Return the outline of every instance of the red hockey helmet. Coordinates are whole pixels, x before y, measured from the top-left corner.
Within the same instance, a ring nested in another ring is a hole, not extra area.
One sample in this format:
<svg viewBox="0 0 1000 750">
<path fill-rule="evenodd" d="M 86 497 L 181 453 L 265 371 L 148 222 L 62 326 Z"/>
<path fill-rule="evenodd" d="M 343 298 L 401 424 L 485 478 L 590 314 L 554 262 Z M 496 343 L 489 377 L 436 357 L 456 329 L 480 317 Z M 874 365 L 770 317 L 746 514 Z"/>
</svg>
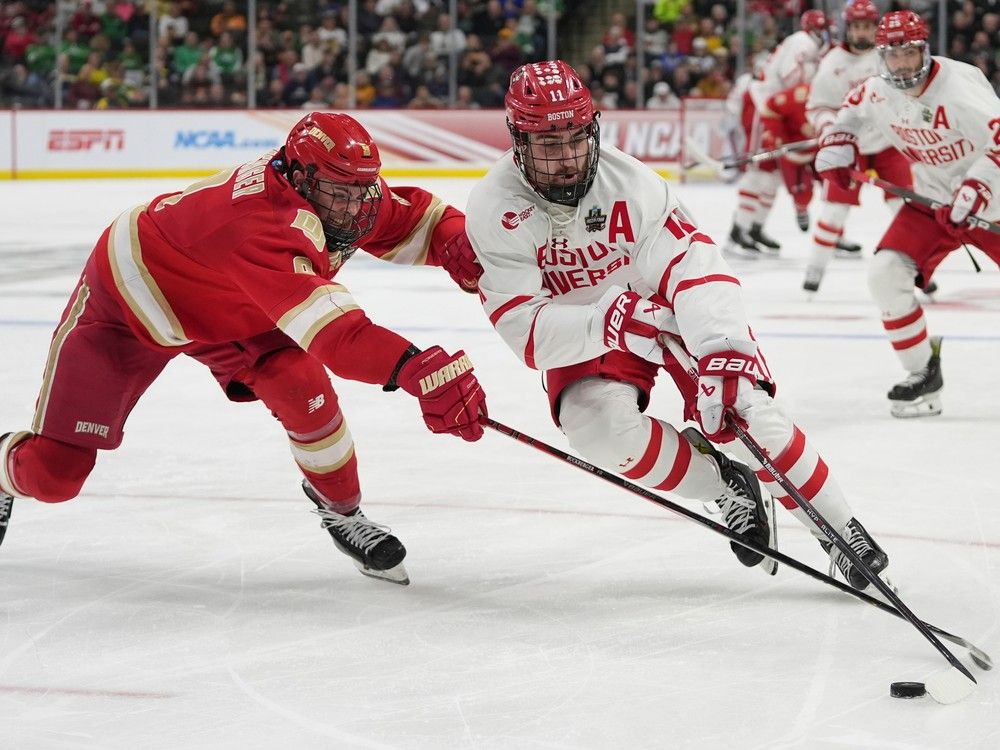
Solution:
<svg viewBox="0 0 1000 750">
<path fill-rule="evenodd" d="M 903 90 L 914 88 L 925 81 L 930 71 L 931 61 L 929 47 L 927 43 L 930 31 L 926 22 L 915 12 L 907 10 L 888 13 L 881 20 L 876 31 L 875 43 L 880 57 L 880 76 L 895 87 Z M 922 51 L 922 60 L 919 67 L 906 65 L 900 66 L 890 65 L 888 58 L 900 56 L 901 51 L 916 47 Z"/>
<path fill-rule="evenodd" d="M 856 21 L 870 21 L 876 24 L 879 20 L 880 13 L 872 0 L 855 0 L 844 7 L 843 16 L 845 23 L 849 24 Z"/>
<path fill-rule="evenodd" d="M 349 248 L 373 228 L 382 197 L 379 178 L 381 164 L 377 146 L 362 125 L 348 115 L 337 113 L 312 112 L 301 119 L 290 131 L 283 150 L 286 175 L 300 194 L 308 200 L 321 220 L 329 251 L 341 251 L 346 259 Z"/>
<path fill-rule="evenodd" d="M 832 25 L 829 18 L 820 10 L 813 9 L 805 12 L 801 15 L 800 22 L 800 29 L 809 33 L 820 34 L 823 32 L 828 32 Z"/>
<path fill-rule="evenodd" d="M 596 176 L 599 153 L 599 133 L 598 116 L 590 92 L 570 65 L 559 59 L 522 65 L 512 74 L 505 100 L 507 123 L 513 142 L 515 162 L 532 188 L 547 201 L 574 206 L 589 190 Z"/>
</svg>

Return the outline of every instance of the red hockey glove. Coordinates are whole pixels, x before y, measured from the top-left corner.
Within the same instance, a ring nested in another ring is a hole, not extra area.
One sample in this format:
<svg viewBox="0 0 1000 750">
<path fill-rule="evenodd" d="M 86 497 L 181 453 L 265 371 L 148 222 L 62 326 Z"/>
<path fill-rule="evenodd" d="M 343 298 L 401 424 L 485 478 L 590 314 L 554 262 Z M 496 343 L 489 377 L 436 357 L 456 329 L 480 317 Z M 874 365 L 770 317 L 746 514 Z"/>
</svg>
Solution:
<svg viewBox="0 0 1000 750">
<path fill-rule="evenodd" d="M 850 189 L 854 183 L 850 173 L 856 168 L 859 156 L 856 137 L 852 134 L 844 132 L 832 132 L 821 139 L 815 161 L 815 168 L 821 179 L 830 181 L 845 190 Z"/>
<path fill-rule="evenodd" d="M 967 179 L 960 186 L 956 192 L 951 205 L 939 207 L 935 212 L 935 219 L 951 237 L 959 237 L 968 230 L 967 220 L 970 215 L 977 214 L 988 205 L 992 198 L 992 194 L 988 186 L 975 179 Z"/>
<path fill-rule="evenodd" d="M 483 272 L 482 268 L 477 259 L 465 232 L 461 231 L 448 239 L 441 246 L 440 255 L 442 266 L 463 291 L 474 294 L 478 292 L 478 281 Z"/>
<path fill-rule="evenodd" d="M 610 287 L 595 305 L 595 312 L 590 329 L 593 338 L 601 341 L 610 348 L 634 354 L 650 362 L 662 365 L 665 361 L 665 350 L 657 338 L 667 330 L 667 323 L 673 319 L 673 313 L 667 308 L 622 287 Z"/>
<path fill-rule="evenodd" d="M 419 399 L 425 423 L 429 430 L 435 433 L 447 433 L 457 435 L 468 441 L 477 441 L 483 434 L 483 429 L 478 420 L 480 415 L 487 415 L 484 392 L 472 372 L 474 366 L 462 350 L 450 356 L 439 346 L 434 346 L 407 359 L 400 369 L 396 381 L 401 388 Z"/>
<path fill-rule="evenodd" d="M 743 428 L 747 429 L 747 424 L 740 414 L 749 404 L 745 402 L 745 396 L 754 389 L 757 380 L 756 345 L 752 342 L 723 339 L 705 343 L 705 348 L 708 353 L 698 358 L 698 378 L 697 414 L 702 430 L 708 438 L 721 442 L 732 440 L 734 436 L 726 431 L 726 417 L 728 416 Z"/>
</svg>

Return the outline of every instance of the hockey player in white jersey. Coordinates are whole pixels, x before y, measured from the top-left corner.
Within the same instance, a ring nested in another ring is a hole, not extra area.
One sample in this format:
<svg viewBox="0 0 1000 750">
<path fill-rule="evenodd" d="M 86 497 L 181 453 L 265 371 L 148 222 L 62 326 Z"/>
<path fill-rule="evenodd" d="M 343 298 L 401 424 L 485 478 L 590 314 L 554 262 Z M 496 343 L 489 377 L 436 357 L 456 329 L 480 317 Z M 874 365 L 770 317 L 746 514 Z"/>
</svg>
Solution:
<svg viewBox="0 0 1000 750">
<path fill-rule="evenodd" d="M 898 11 L 885 15 L 877 28 L 876 43 L 880 61 L 880 74 L 850 92 L 817 153 L 816 167 L 822 176 L 848 189 L 858 157 L 858 142 L 866 127 L 874 127 L 912 162 L 923 165 L 920 192 L 946 205 L 932 213 L 909 203 L 901 208 L 877 246 L 868 274 L 869 288 L 881 312 L 882 322 L 894 351 L 909 375 L 888 392 L 892 415 L 899 417 L 931 416 L 941 413 L 940 395 L 943 385 L 940 362 L 940 339 L 929 337 L 924 313 L 914 293 L 914 280 L 921 287 L 945 256 L 966 242 L 977 246 L 996 262 L 1000 262 L 1000 236 L 969 226 L 967 219 L 972 213 L 993 222 L 1000 217 L 1000 157 L 1000 101 L 982 72 L 974 66 L 930 54 L 927 43 L 929 28 L 913 11 Z"/>
<path fill-rule="evenodd" d="M 757 479 L 808 528 L 813 525 L 734 436 L 726 421 L 729 417 L 744 425 L 784 473 L 876 571 L 884 571 L 889 559 L 856 520 L 822 458 L 772 399 L 774 384 L 747 324 L 739 283 L 711 238 L 699 229 L 665 181 L 643 163 L 600 141 L 598 117 L 590 93 L 568 63 L 548 60 L 516 69 L 504 102 L 513 147 L 472 190 L 468 202 L 466 231 L 484 271 L 478 285 L 486 314 L 509 347 L 530 367 L 543 371 L 552 414 L 573 447 L 590 461 L 644 485 L 717 504 L 730 528 L 756 541 L 766 541 L 769 531 Z M 685 400 L 685 419 L 697 419 L 708 438 L 727 447 L 758 473 L 711 448 L 695 430 L 680 435 L 670 423 L 644 414 L 656 374 L 669 372 Z M 672 336 L 698 359 L 698 384 L 664 347 L 663 336 Z M 868 582 L 836 548 L 830 558 L 857 589 Z M 737 546 L 733 549 L 745 566 L 760 564 L 761 555 Z"/>
<path fill-rule="evenodd" d="M 770 97 L 781 91 L 809 81 L 813 77 L 820 59 L 829 46 L 830 21 L 822 11 L 811 10 L 801 14 L 800 31 L 793 33 L 781 42 L 767 61 L 761 78 L 750 82 L 744 104 L 743 120 L 747 129 L 746 136 L 747 152 L 752 153 L 759 149 L 761 133 L 758 118 L 755 113 L 761 111 Z M 780 250 L 780 244 L 765 234 L 763 228 L 782 180 L 775 163 L 771 162 L 747 169 L 738 182 L 738 202 L 730 235 L 730 247 L 751 256 L 758 256 L 761 247 L 774 251 Z"/>
<path fill-rule="evenodd" d="M 806 113 L 819 138 L 823 137 L 832 125 L 846 94 L 856 86 L 878 73 L 878 55 L 875 49 L 875 35 L 880 13 L 871 0 L 856 0 L 844 8 L 845 42 L 833 47 L 822 59 L 812 82 Z M 811 256 L 806 269 L 803 287 L 807 292 L 817 292 L 825 270 L 837 249 L 860 256 L 861 246 L 841 241 L 850 205 L 859 206 L 860 183 L 845 191 L 835 183 L 826 181 L 823 187 L 821 213 L 814 229 Z M 875 130 L 868 130 L 859 140 L 862 170 L 874 169 L 880 177 L 899 186 L 912 188 L 912 180 L 909 161 Z M 893 214 L 899 209 L 902 201 L 887 195 L 887 201 Z"/>
</svg>

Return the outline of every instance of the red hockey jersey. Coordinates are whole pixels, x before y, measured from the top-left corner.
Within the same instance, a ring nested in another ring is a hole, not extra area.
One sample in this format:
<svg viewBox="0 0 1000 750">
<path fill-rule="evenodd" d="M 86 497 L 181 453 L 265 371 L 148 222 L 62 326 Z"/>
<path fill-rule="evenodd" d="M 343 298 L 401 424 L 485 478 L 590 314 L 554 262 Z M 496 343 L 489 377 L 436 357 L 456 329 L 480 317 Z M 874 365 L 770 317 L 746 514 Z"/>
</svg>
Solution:
<svg viewBox="0 0 1000 750">
<path fill-rule="evenodd" d="M 344 286 L 332 281 L 341 262 L 341 253 L 328 253 L 321 223 L 311 206 L 271 164 L 273 153 L 259 159 L 194 183 L 182 191 L 159 196 L 149 203 L 126 211 L 107 229 L 95 249 L 91 262 L 105 286 L 117 295 L 132 331 L 151 345 L 173 349 L 195 344 L 242 340 L 278 327 L 340 377 L 385 384 L 409 341 L 371 322 Z M 437 250 L 449 237 L 464 230 L 464 215 L 421 188 L 391 188 L 382 180 L 383 199 L 374 229 L 360 240 L 359 247 L 383 259 L 401 263 L 440 265 Z"/>
</svg>

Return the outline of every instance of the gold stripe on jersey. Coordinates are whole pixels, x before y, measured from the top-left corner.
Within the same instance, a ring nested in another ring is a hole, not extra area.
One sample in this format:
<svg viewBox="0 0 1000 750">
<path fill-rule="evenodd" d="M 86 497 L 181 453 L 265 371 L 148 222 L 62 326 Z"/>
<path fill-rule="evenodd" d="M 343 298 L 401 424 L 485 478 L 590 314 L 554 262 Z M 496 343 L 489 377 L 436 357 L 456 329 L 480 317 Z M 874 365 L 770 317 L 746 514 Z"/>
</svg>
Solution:
<svg viewBox="0 0 1000 750">
<path fill-rule="evenodd" d="M 41 429 L 45 418 L 53 380 L 62 347 L 68 335 L 76 326 L 85 309 L 87 300 L 90 294 L 89 286 L 84 281 L 78 289 L 69 312 L 61 325 L 57 329 L 50 346 L 43 376 L 43 380 L 38 399 L 31 430 L 37 434 Z"/>
<path fill-rule="evenodd" d="M 143 261 L 137 226 L 138 218 L 146 206 L 136 206 L 129 211 L 127 223 L 123 212 L 112 225 L 109 241 L 109 259 L 116 287 L 132 311 L 155 342 L 165 347 L 183 346 L 190 342 L 176 316 Z"/>
<path fill-rule="evenodd" d="M 228 169 L 214 174 L 201 180 L 195 182 L 186 187 L 182 192 L 167 197 L 158 202 L 153 211 L 159 211 L 167 207 L 175 204 L 187 196 L 205 189 L 216 187 L 226 184 L 234 175 L 236 171 L 235 169 Z"/>
<path fill-rule="evenodd" d="M 290 439 L 291 451 L 296 462 L 303 468 L 314 473 L 330 473 L 339 469 L 350 460 L 354 453 L 353 439 L 345 420 L 338 429 L 330 436 L 314 443 L 301 443 Z"/>
<path fill-rule="evenodd" d="M 322 252 L 325 246 L 326 242 L 322 224 L 319 218 L 313 212 L 303 209 L 298 209 L 295 218 L 290 226 L 301 231 L 316 247 L 317 252 Z"/>
<path fill-rule="evenodd" d="M 421 220 L 411 233 L 391 250 L 380 257 L 384 260 L 407 265 L 425 265 L 433 232 L 447 207 L 439 198 L 433 197 Z"/>
<path fill-rule="evenodd" d="M 318 287 L 305 300 L 288 311 L 277 322 L 277 327 L 298 343 L 300 347 L 307 350 L 315 337 L 325 326 L 348 312 L 361 309 L 344 285 L 333 283 Z"/>
</svg>

